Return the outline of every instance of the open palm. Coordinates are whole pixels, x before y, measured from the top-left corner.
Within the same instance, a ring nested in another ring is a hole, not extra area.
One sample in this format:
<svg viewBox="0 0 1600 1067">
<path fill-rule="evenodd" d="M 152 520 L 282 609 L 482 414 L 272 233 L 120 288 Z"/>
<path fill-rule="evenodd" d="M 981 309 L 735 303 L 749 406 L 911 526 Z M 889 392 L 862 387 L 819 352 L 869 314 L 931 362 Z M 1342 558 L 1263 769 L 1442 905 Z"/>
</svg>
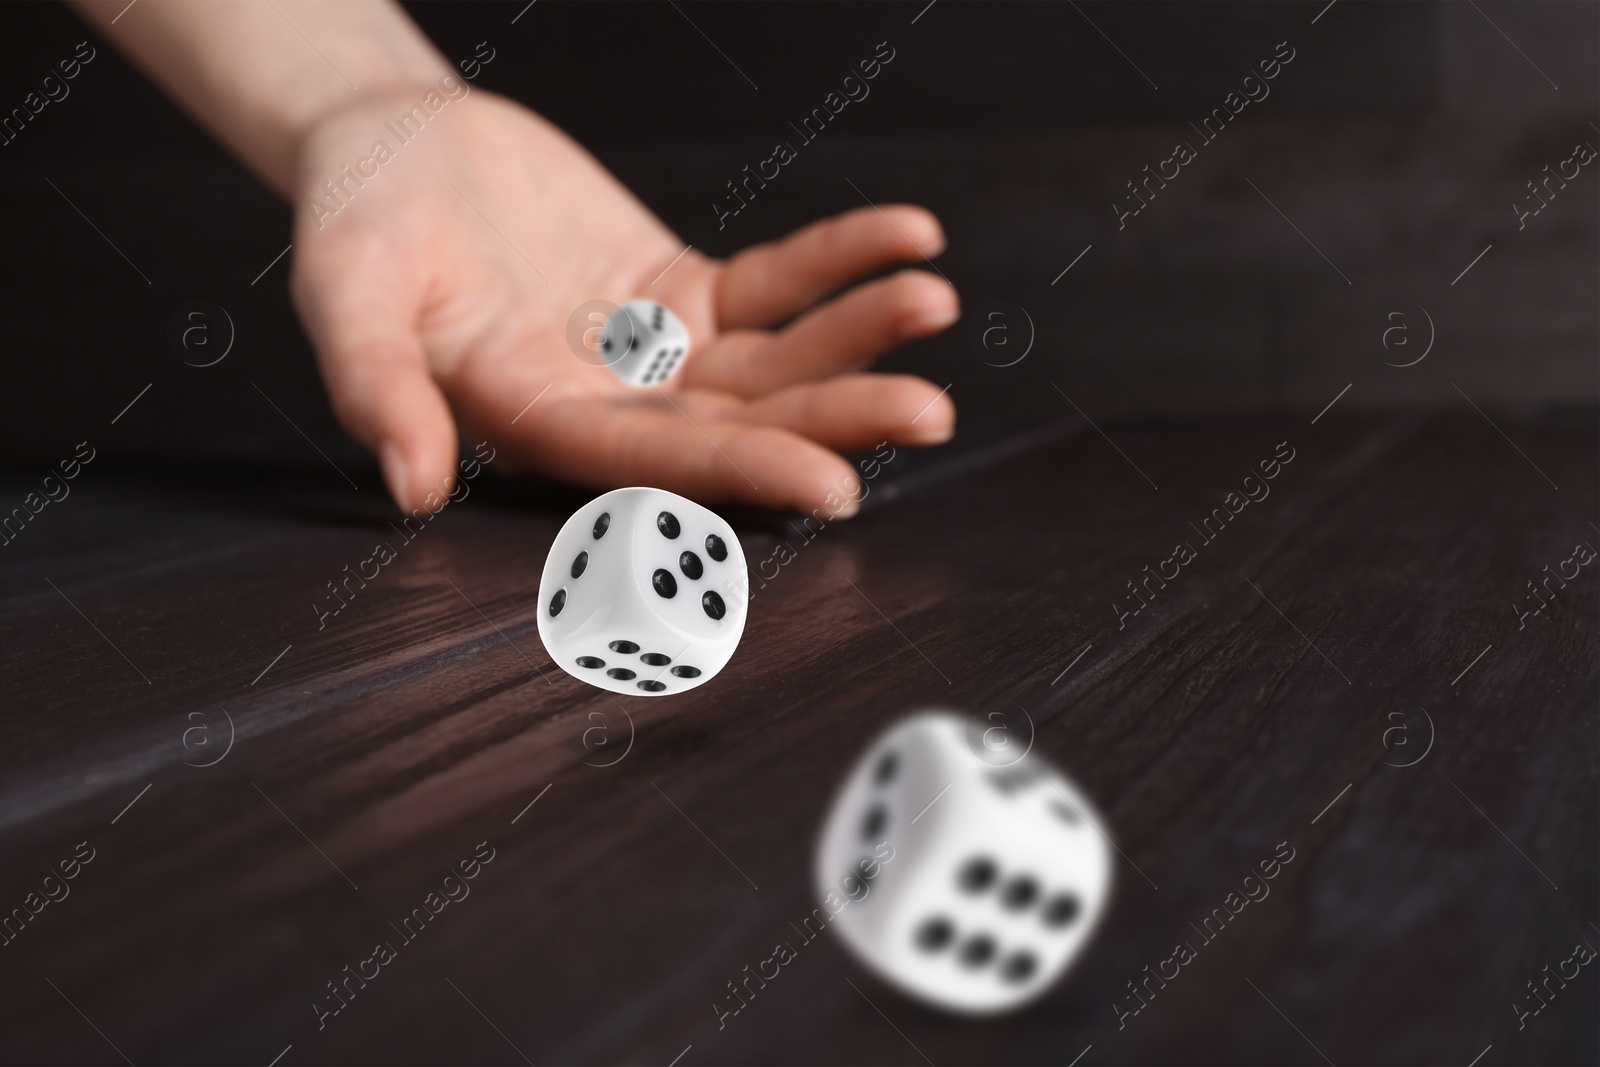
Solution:
<svg viewBox="0 0 1600 1067">
<path fill-rule="evenodd" d="M 912 206 L 863 207 L 719 262 L 689 249 L 584 150 L 531 111 L 481 90 L 449 103 L 403 146 L 384 125 L 419 100 L 424 89 L 364 100 L 317 122 L 301 149 L 292 289 L 339 417 L 350 433 L 378 453 L 391 493 L 408 510 L 448 487 L 455 467 L 458 424 L 475 439 L 487 438 L 512 464 L 597 488 L 646 483 L 707 500 L 739 499 L 770 505 L 835 510 L 854 484 L 854 471 L 837 453 L 885 442 L 926 446 L 949 439 L 954 423 L 954 404 L 932 384 L 918 377 L 859 373 L 887 348 L 948 327 L 958 317 L 958 299 L 946 280 L 910 269 L 834 294 L 861 276 L 939 253 L 944 238 L 932 214 Z M 568 341 L 569 321 L 582 304 L 643 298 L 662 302 L 684 321 L 692 352 L 671 382 L 643 389 L 625 385 L 592 358 L 580 358 Z M 384 139 L 394 158 L 363 166 L 361 186 L 345 179 L 338 213 L 324 186 L 373 153 L 375 139 Z"/>
</svg>

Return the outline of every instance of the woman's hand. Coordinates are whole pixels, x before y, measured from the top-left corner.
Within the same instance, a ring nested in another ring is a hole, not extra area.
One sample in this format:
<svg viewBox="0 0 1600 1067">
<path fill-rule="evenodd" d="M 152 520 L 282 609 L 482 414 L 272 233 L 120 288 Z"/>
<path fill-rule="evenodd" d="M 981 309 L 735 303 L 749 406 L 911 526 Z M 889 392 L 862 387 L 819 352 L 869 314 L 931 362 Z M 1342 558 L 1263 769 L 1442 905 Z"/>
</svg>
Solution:
<svg viewBox="0 0 1600 1067">
<path fill-rule="evenodd" d="M 937 255 L 945 242 L 931 214 L 911 206 L 863 207 L 719 262 L 690 250 L 577 144 L 537 115 L 510 101 L 450 79 L 457 96 L 428 83 L 368 95 L 316 119 L 300 142 L 295 172 L 294 300 L 314 343 L 335 410 L 348 430 L 377 453 L 393 498 L 408 510 L 452 483 L 459 426 L 521 466 L 597 488 L 646 483 L 706 500 L 735 499 L 810 510 L 831 499 L 836 515 L 853 513 L 854 471 L 836 450 L 940 443 L 953 433 L 954 405 L 935 385 L 916 377 L 859 372 L 896 344 L 937 332 L 958 318 L 958 298 L 947 281 L 924 271 L 908 270 L 832 295 L 855 279 L 893 264 Z M 683 319 L 692 347 L 678 375 L 663 385 L 640 389 L 623 384 L 590 354 L 581 359 L 568 342 L 569 320 L 586 302 L 657 300 Z M 397 136 L 398 121 L 433 94 L 434 110 L 405 143 Z"/>
</svg>

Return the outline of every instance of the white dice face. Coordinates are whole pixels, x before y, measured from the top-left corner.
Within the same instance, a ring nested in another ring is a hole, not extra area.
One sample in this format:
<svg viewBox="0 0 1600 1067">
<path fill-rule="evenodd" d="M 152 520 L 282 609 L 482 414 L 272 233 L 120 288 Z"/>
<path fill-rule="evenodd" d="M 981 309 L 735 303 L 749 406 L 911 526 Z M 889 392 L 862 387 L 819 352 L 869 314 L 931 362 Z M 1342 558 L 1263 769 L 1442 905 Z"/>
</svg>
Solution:
<svg viewBox="0 0 1600 1067">
<path fill-rule="evenodd" d="M 849 775 L 823 827 L 814 870 L 819 893 L 840 900 L 840 884 L 869 870 L 868 892 L 838 909 L 831 924 L 864 964 L 907 993 L 945 1009 L 976 1015 L 1015 1008 L 1046 990 L 1080 952 L 1105 907 L 1110 891 L 1110 846 L 1090 805 L 1065 777 L 1032 754 L 1000 767 L 981 757 L 983 725 L 949 713 L 923 713 L 901 722 L 874 742 Z"/>
<path fill-rule="evenodd" d="M 644 387 L 664 382 L 677 370 L 689 348 L 688 333 L 682 322 L 661 304 L 646 300 L 633 300 L 622 305 L 609 318 L 598 341 L 600 353 L 613 373 L 628 384 Z"/>
<path fill-rule="evenodd" d="M 586 682 L 621 694 L 664 697 L 702 684 L 719 672 L 733 654 L 744 629 L 747 604 L 746 561 L 732 528 L 713 512 L 681 496 L 652 488 L 624 488 L 601 495 L 574 514 L 556 536 L 545 565 L 539 589 L 538 632 L 548 652 L 561 669 Z"/>
</svg>

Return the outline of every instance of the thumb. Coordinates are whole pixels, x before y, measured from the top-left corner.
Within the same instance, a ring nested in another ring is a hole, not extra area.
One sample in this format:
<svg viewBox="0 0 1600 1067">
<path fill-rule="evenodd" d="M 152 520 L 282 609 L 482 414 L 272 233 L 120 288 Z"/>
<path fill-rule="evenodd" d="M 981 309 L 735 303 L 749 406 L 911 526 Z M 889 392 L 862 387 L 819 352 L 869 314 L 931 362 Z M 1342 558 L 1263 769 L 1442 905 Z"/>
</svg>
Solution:
<svg viewBox="0 0 1600 1067">
<path fill-rule="evenodd" d="M 370 294 L 357 295 L 341 286 L 297 301 L 317 352 L 320 369 L 335 413 L 346 430 L 378 456 L 384 480 L 394 501 L 404 512 L 423 506 L 428 493 L 447 494 L 453 487 L 458 436 L 448 403 L 431 374 L 423 345 L 414 325 L 415 311 L 400 301 Z"/>
</svg>

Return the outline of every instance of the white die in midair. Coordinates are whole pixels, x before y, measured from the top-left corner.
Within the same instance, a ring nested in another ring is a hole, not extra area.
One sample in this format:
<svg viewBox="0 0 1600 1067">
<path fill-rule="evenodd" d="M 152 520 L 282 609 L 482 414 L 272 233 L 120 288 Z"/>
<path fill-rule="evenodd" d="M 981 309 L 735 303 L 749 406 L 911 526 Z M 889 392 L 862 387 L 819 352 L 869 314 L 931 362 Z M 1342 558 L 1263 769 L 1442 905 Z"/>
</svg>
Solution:
<svg viewBox="0 0 1600 1067">
<path fill-rule="evenodd" d="M 688 332 L 681 321 L 661 304 L 646 300 L 634 300 L 623 304 L 610 315 L 598 341 L 600 352 L 610 370 L 627 384 L 642 387 L 663 383 L 677 370 L 689 348 Z"/>
<path fill-rule="evenodd" d="M 538 632 L 550 656 L 563 670 L 592 685 L 627 695 L 668 695 L 701 685 L 721 670 L 734 653 L 744 629 L 747 604 L 746 560 L 732 528 L 715 513 L 681 496 L 653 488 L 623 488 L 601 495 L 574 514 L 557 534 L 545 564 L 539 590 Z"/>
<path fill-rule="evenodd" d="M 1110 891 L 1110 846 L 1089 803 L 1067 779 L 1036 756 L 1007 757 L 1003 766 L 983 742 L 984 725 L 949 713 L 923 713 L 903 721 L 876 740 L 849 775 L 823 827 L 814 870 L 819 893 L 825 896 L 847 876 L 875 869 L 867 896 L 844 907 L 832 921 L 845 942 L 864 963 L 907 993 L 946 1009 L 978 1015 L 1016 1007 L 1046 990 L 1080 952 L 1105 907 Z M 894 849 L 890 863 L 862 864 L 884 840 Z"/>
</svg>

